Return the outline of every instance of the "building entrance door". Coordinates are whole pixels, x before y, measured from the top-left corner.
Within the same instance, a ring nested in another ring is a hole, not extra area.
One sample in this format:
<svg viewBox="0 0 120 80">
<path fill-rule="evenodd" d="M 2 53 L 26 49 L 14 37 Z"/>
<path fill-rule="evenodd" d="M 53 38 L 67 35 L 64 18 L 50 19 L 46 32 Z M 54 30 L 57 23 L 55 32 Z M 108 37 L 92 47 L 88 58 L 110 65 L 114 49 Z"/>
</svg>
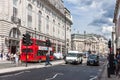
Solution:
<svg viewBox="0 0 120 80">
<path fill-rule="evenodd" d="M 20 45 L 19 47 L 20 37 L 20 32 L 18 28 L 12 28 L 9 35 L 9 49 L 10 53 L 13 53 L 14 54 L 19 51 L 20 47 L 19 49 Z"/>
<path fill-rule="evenodd" d="M 15 40 L 11 39 L 9 41 L 9 47 L 10 53 L 13 53 L 14 54 L 19 51 L 19 40 Z"/>
</svg>

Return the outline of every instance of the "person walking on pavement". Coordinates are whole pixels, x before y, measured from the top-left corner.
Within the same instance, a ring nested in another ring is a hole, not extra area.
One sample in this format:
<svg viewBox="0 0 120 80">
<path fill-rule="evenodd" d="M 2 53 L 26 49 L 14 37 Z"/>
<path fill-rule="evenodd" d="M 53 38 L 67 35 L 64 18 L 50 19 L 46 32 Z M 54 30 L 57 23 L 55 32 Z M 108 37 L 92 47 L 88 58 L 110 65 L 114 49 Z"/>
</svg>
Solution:
<svg viewBox="0 0 120 80">
<path fill-rule="evenodd" d="M 19 56 L 18 52 L 15 54 L 14 54 L 16 66 L 18 66 L 19 62 Z"/>
<path fill-rule="evenodd" d="M 53 65 L 50 63 L 50 52 L 48 47 L 48 51 L 46 55 L 46 61 L 45 66 L 49 65 Z"/>
<path fill-rule="evenodd" d="M 2 53 L 0 53 L 0 60 L 2 60 Z"/>
<path fill-rule="evenodd" d="M 120 77 L 120 51 L 118 50 L 116 54 L 116 59 L 117 63 L 116 68 L 116 76 Z"/>
</svg>

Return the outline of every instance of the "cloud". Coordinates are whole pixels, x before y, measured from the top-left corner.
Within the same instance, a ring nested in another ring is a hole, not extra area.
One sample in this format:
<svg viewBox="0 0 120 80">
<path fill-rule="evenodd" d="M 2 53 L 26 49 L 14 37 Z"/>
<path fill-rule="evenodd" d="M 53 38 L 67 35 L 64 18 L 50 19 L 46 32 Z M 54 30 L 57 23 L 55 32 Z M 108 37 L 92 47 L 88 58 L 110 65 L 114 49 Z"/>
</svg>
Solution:
<svg viewBox="0 0 120 80">
<path fill-rule="evenodd" d="M 91 25 L 96 27 L 97 26 L 109 25 L 109 26 L 113 25 L 112 20 L 111 22 L 111 18 L 113 18 L 114 14 L 114 9 L 115 5 L 116 4 L 113 4 L 113 0 L 111 0 L 108 2 L 109 1 L 105 2 L 107 1 L 102 2 L 101 7 L 100 7 L 103 12 L 102 11 L 101 15 L 94 19 L 90 24 Z M 114 2 L 115 3 L 115 0 Z"/>
<path fill-rule="evenodd" d="M 81 2 L 82 4 L 90 6 L 93 2 L 92 0 L 81 0 Z"/>
<path fill-rule="evenodd" d="M 62 0 L 66 3 L 67 7 L 70 11 L 73 17 L 73 21 L 74 19 L 72 27 L 76 28 L 76 27 L 80 29 L 78 30 L 82 30 L 79 32 L 83 32 L 84 30 L 88 30 L 88 32 L 94 33 L 96 32 L 101 33 L 107 36 L 110 36 L 111 35 L 109 30 L 111 30 L 111 26 L 113 26 L 113 21 L 112 23 L 113 19 L 114 13 L 115 4 L 116 0 L 108 0 L 110 1 L 106 0 Z"/>
<path fill-rule="evenodd" d="M 109 32 L 107 33 L 112 32 L 112 26 L 107 27 L 109 26 L 105 27 L 107 26 L 103 26 L 102 29 L 103 34 L 104 33 Z"/>
<path fill-rule="evenodd" d="M 91 25 L 97 27 L 101 27 L 105 25 L 106 25 L 110 26 L 114 24 L 112 23 L 110 18 L 101 17 L 99 18 L 94 19 L 90 24 L 87 25 Z"/>
<path fill-rule="evenodd" d="M 78 4 L 79 0 L 63 0 L 63 1 L 68 3 L 69 4 Z"/>
</svg>

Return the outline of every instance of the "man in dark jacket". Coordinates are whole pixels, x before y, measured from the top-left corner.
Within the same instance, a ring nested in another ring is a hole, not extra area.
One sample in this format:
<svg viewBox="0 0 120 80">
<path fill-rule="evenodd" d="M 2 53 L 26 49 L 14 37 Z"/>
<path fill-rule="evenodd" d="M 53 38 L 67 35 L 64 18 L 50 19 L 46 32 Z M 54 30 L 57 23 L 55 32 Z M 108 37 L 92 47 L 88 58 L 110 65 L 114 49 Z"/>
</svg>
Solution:
<svg viewBox="0 0 120 80">
<path fill-rule="evenodd" d="M 50 52 L 48 48 L 48 53 L 46 55 L 46 61 L 45 66 L 49 65 L 53 65 L 50 63 Z"/>
</svg>

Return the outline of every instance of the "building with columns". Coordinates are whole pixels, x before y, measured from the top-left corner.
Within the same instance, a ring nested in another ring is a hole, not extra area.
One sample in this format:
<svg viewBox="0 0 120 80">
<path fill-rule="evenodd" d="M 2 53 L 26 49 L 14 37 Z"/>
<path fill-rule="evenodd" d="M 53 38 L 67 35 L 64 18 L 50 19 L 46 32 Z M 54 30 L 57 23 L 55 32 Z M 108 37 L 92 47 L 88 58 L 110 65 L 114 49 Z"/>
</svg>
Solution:
<svg viewBox="0 0 120 80">
<path fill-rule="evenodd" d="M 116 3 L 114 13 L 113 23 L 115 23 L 115 27 L 113 27 L 112 40 L 113 38 L 112 42 L 113 40 L 114 51 L 116 54 L 116 48 L 120 48 L 120 0 L 116 0 Z"/>
<path fill-rule="evenodd" d="M 81 52 L 91 51 L 93 52 L 102 53 L 100 54 L 108 53 L 108 43 L 107 45 L 108 40 L 103 37 L 104 36 L 93 34 L 72 34 L 71 37 L 71 43 L 72 47 L 71 45 L 72 50 L 77 50 Z"/>
<path fill-rule="evenodd" d="M 36 38 L 41 40 L 45 40 L 48 38 L 51 40 L 52 44 L 52 45 L 55 49 L 55 52 L 64 52 L 65 47 L 68 49 L 72 48 L 71 47 L 71 45 L 66 45 L 71 43 L 71 30 L 72 20 L 71 15 L 68 9 L 65 8 L 62 0 L 0 0 L 0 52 L 6 52 L 10 51 L 11 53 L 15 53 L 20 50 L 20 42 L 22 38 L 22 35 L 26 33 L 26 32 L 30 34 L 32 36 L 30 37 Z"/>
</svg>

